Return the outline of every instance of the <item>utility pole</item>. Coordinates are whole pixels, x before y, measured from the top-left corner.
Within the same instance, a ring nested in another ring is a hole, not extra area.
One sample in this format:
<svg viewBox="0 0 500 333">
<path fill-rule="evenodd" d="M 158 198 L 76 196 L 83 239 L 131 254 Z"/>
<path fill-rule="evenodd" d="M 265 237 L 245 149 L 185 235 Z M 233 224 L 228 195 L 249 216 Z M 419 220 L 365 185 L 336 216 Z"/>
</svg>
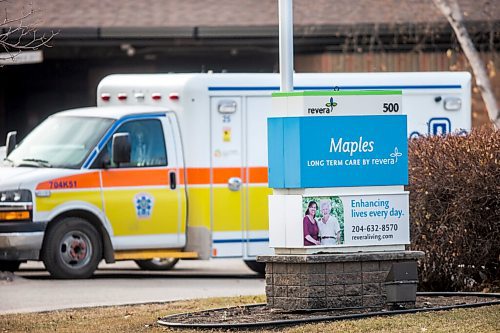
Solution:
<svg viewBox="0 0 500 333">
<path fill-rule="evenodd" d="M 293 0 L 279 0 L 279 56 L 280 80 L 280 92 L 293 92 L 293 63 L 294 65 L 293 56 Z"/>
</svg>

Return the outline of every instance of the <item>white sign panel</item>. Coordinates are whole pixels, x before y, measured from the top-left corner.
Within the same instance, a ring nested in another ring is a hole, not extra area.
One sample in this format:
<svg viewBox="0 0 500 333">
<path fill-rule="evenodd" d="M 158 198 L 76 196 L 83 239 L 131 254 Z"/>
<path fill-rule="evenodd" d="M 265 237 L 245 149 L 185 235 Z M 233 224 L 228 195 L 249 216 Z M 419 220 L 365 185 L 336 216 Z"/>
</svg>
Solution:
<svg viewBox="0 0 500 333">
<path fill-rule="evenodd" d="M 43 60 L 43 55 L 42 51 L 24 51 L 17 53 L 18 52 L 6 53 L 0 53 L 0 65 L 15 65 L 24 64 L 41 63 Z"/>
<path fill-rule="evenodd" d="M 305 91 L 303 92 L 281 93 L 273 93 L 273 110 L 272 117 L 309 116 L 370 115 L 398 115 L 403 114 L 402 105 L 402 91 Z"/>
<path fill-rule="evenodd" d="M 302 216 L 303 244 L 297 244 L 306 247 L 312 246 L 333 247 L 353 247 L 409 244 L 409 201 L 408 192 L 394 194 L 372 195 L 332 196 L 303 196 L 302 201 Z"/>
<path fill-rule="evenodd" d="M 344 210 L 344 236 L 346 245 L 357 246 L 375 245 L 406 244 L 410 244 L 409 233 L 409 201 L 408 192 L 402 194 L 388 195 L 360 196 L 350 196 L 342 197 Z"/>
</svg>

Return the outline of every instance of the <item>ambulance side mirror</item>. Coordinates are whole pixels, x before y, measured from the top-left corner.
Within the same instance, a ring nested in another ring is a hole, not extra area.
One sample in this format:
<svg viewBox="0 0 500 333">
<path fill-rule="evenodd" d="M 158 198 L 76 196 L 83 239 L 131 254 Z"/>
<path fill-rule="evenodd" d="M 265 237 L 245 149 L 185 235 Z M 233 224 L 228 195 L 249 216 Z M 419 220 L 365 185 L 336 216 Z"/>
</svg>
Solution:
<svg viewBox="0 0 500 333">
<path fill-rule="evenodd" d="M 17 144 L 17 133 L 16 131 L 12 131 L 7 134 L 6 143 L 6 156 L 8 156 L 15 148 Z"/>
<path fill-rule="evenodd" d="M 112 138 L 112 156 L 113 162 L 119 167 L 123 163 L 130 163 L 131 157 L 131 148 L 130 137 L 128 133 L 115 133 Z"/>
</svg>

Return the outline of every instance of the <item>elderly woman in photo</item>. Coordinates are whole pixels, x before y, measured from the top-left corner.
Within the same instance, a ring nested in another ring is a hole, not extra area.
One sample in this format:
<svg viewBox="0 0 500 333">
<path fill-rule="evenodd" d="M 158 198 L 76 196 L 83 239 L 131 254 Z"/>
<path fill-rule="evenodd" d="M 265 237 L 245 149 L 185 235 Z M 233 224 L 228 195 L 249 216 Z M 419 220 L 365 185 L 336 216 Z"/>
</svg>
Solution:
<svg viewBox="0 0 500 333">
<path fill-rule="evenodd" d="M 321 245 L 333 245 L 340 244 L 340 226 L 337 218 L 330 214 L 332 208 L 331 204 L 331 200 L 320 200 L 320 210 L 322 214 L 322 217 L 318 219 L 318 224 L 320 240 Z"/>
</svg>

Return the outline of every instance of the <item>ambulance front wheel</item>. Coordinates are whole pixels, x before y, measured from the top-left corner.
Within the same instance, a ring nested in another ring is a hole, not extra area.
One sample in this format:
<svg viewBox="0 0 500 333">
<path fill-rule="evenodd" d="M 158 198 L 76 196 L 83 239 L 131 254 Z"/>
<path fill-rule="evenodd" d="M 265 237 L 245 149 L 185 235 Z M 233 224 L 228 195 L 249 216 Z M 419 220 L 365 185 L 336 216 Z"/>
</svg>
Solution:
<svg viewBox="0 0 500 333">
<path fill-rule="evenodd" d="M 156 259 L 146 260 L 137 260 L 135 261 L 136 263 L 141 269 L 146 270 L 153 270 L 157 271 L 162 270 L 172 270 L 179 260 L 178 258 L 154 258 Z"/>
<path fill-rule="evenodd" d="M 245 260 L 245 264 L 253 271 L 259 274 L 260 275 L 264 275 L 265 273 L 265 268 L 266 264 L 264 263 L 258 262 L 254 260 Z"/>
<path fill-rule="evenodd" d="M 66 279 L 73 278 L 79 279 L 91 277 L 102 257 L 102 245 L 101 238 L 95 227 L 86 220 L 78 217 L 68 217 L 56 222 L 48 228 L 42 251 L 42 259 L 46 268 L 53 277 Z"/>
</svg>

